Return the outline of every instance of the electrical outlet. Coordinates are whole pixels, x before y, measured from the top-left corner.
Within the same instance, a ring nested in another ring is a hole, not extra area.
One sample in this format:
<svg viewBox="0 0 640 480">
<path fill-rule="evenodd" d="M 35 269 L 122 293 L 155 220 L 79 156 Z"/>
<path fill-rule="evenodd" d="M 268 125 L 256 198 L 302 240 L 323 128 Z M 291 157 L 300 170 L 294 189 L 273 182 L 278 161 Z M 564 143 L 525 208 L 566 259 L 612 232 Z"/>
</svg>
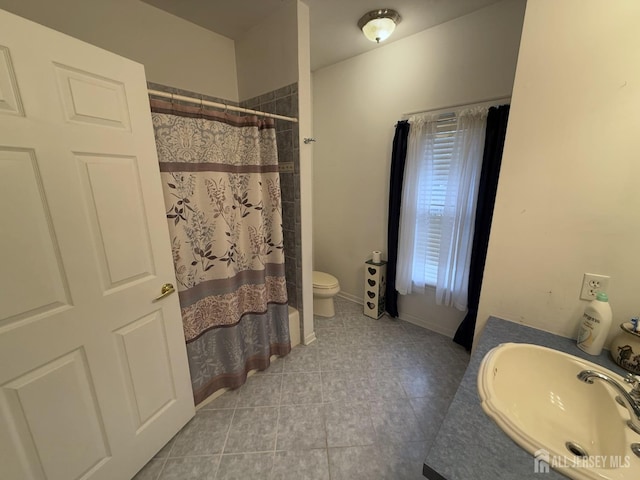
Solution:
<svg viewBox="0 0 640 480">
<path fill-rule="evenodd" d="M 580 298 L 584 300 L 591 300 L 595 299 L 598 292 L 603 292 L 607 293 L 610 278 L 609 276 L 586 273 L 583 276 L 582 288 Z"/>
</svg>

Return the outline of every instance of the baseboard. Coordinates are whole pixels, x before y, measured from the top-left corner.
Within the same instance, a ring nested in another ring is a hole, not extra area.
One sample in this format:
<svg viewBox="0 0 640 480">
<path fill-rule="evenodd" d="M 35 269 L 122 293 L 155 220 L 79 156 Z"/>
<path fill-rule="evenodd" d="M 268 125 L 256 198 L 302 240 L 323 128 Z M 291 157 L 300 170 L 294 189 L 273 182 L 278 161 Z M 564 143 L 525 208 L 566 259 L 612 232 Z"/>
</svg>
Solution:
<svg viewBox="0 0 640 480">
<path fill-rule="evenodd" d="M 446 336 L 452 339 L 458 326 L 452 326 L 448 328 L 440 323 L 424 319 L 400 312 L 399 319 Z M 358 304 L 363 306 L 363 299 L 354 295 L 344 292 L 340 292 L 337 296 Z M 386 311 L 384 315 L 388 315 Z"/>
<path fill-rule="evenodd" d="M 443 335 L 453 339 L 458 325 L 447 328 L 447 326 L 443 326 L 440 322 L 435 322 L 400 312 L 399 319 Z M 354 295 L 341 291 L 337 296 L 358 304 L 363 306 L 363 299 Z M 385 316 L 389 314 L 385 312 Z"/>
<path fill-rule="evenodd" d="M 216 391 L 207 397 L 201 402 L 197 405 L 195 406 L 195 410 L 197 411 L 201 409 L 219 397 L 226 392 L 230 390 L 229 388 L 223 388 Z M 252 371 L 248 373 L 247 377 L 248 377 L 253 374 L 254 371 Z"/>
<path fill-rule="evenodd" d="M 312 332 L 312 333 L 305 337 L 304 340 L 304 345 L 308 345 L 314 342 L 317 338 L 315 332 Z"/>
<path fill-rule="evenodd" d="M 440 323 L 427 320 L 410 315 L 401 313 L 398 318 L 402 320 L 443 335 L 450 338 L 454 337 L 457 327 L 457 325 L 447 328 Z"/>
<path fill-rule="evenodd" d="M 355 296 L 345 292 L 341 292 L 336 295 L 338 296 L 345 299 L 361 305 L 363 305 L 363 299 L 360 297 Z"/>
</svg>

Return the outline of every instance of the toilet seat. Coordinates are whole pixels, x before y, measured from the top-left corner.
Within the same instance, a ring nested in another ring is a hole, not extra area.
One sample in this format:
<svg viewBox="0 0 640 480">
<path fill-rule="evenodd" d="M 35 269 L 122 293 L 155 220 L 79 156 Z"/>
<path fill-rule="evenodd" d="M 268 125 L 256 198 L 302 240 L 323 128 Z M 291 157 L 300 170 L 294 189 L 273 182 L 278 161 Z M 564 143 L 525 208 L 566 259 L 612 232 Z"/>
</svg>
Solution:
<svg viewBox="0 0 640 480">
<path fill-rule="evenodd" d="M 330 274 L 323 272 L 317 271 L 313 271 L 313 288 L 322 290 L 323 289 L 332 289 L 336 288 L 339 284 L 337 278 Z"/>
</svg>

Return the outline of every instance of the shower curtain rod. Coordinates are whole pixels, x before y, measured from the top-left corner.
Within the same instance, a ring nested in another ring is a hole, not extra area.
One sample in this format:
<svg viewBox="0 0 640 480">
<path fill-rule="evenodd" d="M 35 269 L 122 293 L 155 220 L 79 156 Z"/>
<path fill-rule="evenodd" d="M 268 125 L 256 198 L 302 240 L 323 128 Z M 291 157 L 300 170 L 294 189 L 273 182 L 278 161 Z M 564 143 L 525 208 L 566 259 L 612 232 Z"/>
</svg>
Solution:
<svg viewBox="0 0 640 480">
<path fill-rule="evenodd" d="M 511 96 L 504 96 L 502 97 L 497 97 L 483 100 L 469 104 L 460 104 L 447 106 L 434 109 L 411 112 L 402 114 L 402 117 L 406 119 L 407 118 L 414 115 L 423 114 L 448 113 L 454 110 L 465 108 L 469 108 L 483 106 L 487 104 L 497 104 L 501 102 L 511 102 Z"/>
<path fill-rule="evenodd" d="M 197 104 L 203 106 L 213 107 L 227 110 L 240 112 L 282 120 L 292 122 L 298 122 L 297 118 L 285 116 L 263 112 L 246 108 L 233 106 L 192 97 L 185 96 L 151 89 L 148 89 L 148 94 L 155 96 Z"/>
</svg>

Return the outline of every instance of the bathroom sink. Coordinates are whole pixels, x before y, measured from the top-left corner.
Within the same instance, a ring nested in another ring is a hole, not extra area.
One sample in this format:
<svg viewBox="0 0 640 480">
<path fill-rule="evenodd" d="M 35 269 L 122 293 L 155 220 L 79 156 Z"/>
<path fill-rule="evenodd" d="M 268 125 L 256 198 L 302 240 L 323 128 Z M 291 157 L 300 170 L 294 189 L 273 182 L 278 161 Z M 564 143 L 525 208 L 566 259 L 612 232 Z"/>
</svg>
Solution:
<svg viewBox="0 0 640 480">
<path fill-rule="evenodd" d="M 591 384 L 579 380 L 577 376 L 581 371 L 592 370 L 606 374 L 629 390 L 622 377 L 600 366 L 571 355 L 537 345 L 506 343 L 491 350 L 483 359 L 478 376 L 478 387 L 483 409 L 511 439 L 535 457 L 568 477 L 576 479 L 640 479 L 640 458 L 633 453 L 631 445 L 640 442 L 640 435 L 627 426 L 630 415 L 627 409 L 616 402 L 616 391 L 604 382 L 596 380 Z M 535 465 L 545 468 L 532 461 L 532 473 Z"/>
</svg>

